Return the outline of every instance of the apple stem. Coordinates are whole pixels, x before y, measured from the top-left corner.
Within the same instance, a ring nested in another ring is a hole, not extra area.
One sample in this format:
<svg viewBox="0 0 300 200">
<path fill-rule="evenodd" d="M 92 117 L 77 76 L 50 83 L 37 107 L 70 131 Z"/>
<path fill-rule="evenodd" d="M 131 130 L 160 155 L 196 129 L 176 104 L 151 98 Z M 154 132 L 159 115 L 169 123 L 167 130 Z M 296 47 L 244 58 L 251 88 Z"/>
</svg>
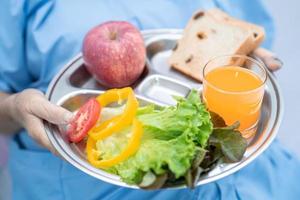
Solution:
<svg viewBox="0 0 300 200">
<path fill-rule="evenodd" d="M 117 36 L 117 33 L 114 31 L 113 30 L 110 34 L 110 39 L 112 40 L 116 40 Z"/>
</svg>

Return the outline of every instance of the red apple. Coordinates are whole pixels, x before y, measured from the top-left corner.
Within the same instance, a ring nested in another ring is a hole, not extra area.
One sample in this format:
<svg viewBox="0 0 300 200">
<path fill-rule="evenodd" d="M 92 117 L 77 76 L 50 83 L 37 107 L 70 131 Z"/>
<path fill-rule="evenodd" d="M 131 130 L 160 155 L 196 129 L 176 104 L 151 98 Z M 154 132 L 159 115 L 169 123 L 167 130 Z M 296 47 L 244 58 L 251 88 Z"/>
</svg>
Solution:
<svg viewBox="0 0 300 200">
<path fill-rule="evenodd" d="M 131 85 L 136 81 L 143 71 L 145 64 L 145 47 L 142 35 L 138 29 L 130 23 L 123 21 L 111 21 L 99 25 L 90 30 L 84 38 L 82 50 L 84 62 L 87 69 L 101 84 L 107 87 L 122 87 Z"/>
</svg>

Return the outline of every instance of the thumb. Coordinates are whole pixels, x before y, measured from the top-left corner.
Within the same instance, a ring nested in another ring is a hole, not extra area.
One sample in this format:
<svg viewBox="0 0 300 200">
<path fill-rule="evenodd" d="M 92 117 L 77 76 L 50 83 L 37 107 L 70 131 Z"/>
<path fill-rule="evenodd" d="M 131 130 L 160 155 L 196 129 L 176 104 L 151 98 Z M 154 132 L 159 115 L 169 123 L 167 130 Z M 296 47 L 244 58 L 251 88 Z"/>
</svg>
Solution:
<svg viewBox="0 0 300 200">
<path fill-rule="evenodd" d="M 32 106 L 32 114 L 36 115 L 38 117 L 50 122 L 50 123 L 57 124 L 68 124 L 71 120 L 73 117 L 73 113 L 59 106 L 53 104 L 49 102 L 46 98 L 42 97 L 37 101 L 36 105 Z"/>
<path fill-rule="evenodd" d="M 283 62 L 272 52 L 266 49 L 262 48 L 258 48 L 252 53 L 256 56 L 261 59 L 269 70 L 274 71 L 278 70 L 279 69 L 283 66 Z"/>
</svg>

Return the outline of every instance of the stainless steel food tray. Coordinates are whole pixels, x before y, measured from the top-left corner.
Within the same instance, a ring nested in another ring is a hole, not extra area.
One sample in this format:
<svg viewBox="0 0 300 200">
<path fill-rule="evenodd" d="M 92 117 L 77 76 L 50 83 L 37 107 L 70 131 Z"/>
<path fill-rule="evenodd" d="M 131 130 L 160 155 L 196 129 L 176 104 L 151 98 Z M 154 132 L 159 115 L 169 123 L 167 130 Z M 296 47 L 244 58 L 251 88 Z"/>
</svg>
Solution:
<svg viewBox="0 0 300 200">
<path fill-rule="evenodd" d="M 168 57 L 169 57 L 176 42 L 182 36 L 182 30 L 172 29 L 158 29 L 156 30 L 147 30 L 142 32 L 145 41 L 147 53 L 147 66 L 141 78 L 132 86 L 136 93 L 140 103 L 155 103 L 161 105 L 175 104 L 172 95 L 186 96 L 192 87 L 202 91 L 202 85 L 171 69 L 167 62 Z M 268 72 L 268 79 L 266 83 L 265 94 L 262 107 L 262 113 L 256 136 L 249 141 L 249 145 L 242 161 L 234 164 L 221 164 L 200 179 L 197 185 L 201 185 L 215 181 L 231 174 L 246 166 L 262 153 L 271 144 L 277 133 L 282 117 L 283 110 L 282 97 L 276 80 L 272 74 Z M 52 81 L 47 92 L 47 96 L 50 101 L 71 110 L 75 110 L 89 98 L 102 92 L 106 89 L 98 84 L 86 70 L 84 66 L 82 56 L 78 55 L 62 69 Z M 137 186 L 129 185 L 121 181 L 119 177 L 93 167 L 86 161 L 82 144 L 76 145 L 69 143 L 65 135 L 59 131 L 58 127 L 44 121 L 47 134 L 52 144 L 63 158 L 74 166 L 90 175 L 106 182 L 126 187 L 134 188 L 138 188 Z M 172 188 L 186 187 L 181 184 Z"/>
</svg>

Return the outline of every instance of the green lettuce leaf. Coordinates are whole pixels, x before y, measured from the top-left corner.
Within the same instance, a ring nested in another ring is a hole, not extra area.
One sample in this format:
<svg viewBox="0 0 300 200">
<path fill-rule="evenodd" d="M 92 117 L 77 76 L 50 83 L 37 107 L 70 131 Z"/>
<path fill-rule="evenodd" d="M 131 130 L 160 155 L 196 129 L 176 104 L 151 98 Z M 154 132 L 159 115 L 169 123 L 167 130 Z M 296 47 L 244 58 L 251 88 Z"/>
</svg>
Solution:
<svg viewBox="0 0 300 200">
<path fill-rule="evenodd" d="M 209 136 L 212 132 L 213 128 L 209 113 L 201 100 L 197 91 L 193 89 L 187 98 L 176 97 L 177 105 L 163 108 L 158 108 L 153 105 L 149 105 L 138 109 L 137 116 L 139 120 L 143 123 L 143 135 L 140 147 L 136 154 L 124 161 L 108 169 L 109 172 L 119 175 L 125 183 L 134 184 L 139 184 L 142 180 L 144 175 L 148 172 L 154 172 L 157 176 L 170 171 L 176 178 L 184 176 L 191 166 L 195 157 L 196 153 L 200 151 L 204 152 L 207 145 Z M 102 154 L 102 158 L 107 159 L 111 158 L 120 153 L 123 148 L 127 145 L 127 142 L 131 135 L 131 127 L 128 128 L 112 135 L 103 141 L 97 142 L 97 147 Z"/>
<path fill-rule="evenodd" d="M 169 170 L 175 174 L 176 178 L 184 175 L 188 169 L 191 165 L 191 160 L 193 159 L 196 147 L 192 140 L 185 134 L 183 134 L 178 137 L 170 140 L 163 140 L 153 139 L 144 141 L 141 146 L 138 152 L 133 156 L 128 159 L 122 163 L 114 167 L 118 173 L 122 178 L 125 182 L 133 184 L 140 183 L 142 178 L 145 173 L 149 171 L 153 171 L 156 175 L 160 175 L 164 173 Z"/>
<path fill-rule="evenodd" d="M 206 146 L 208 138 L 212 131 L 212 124 L 209 113 L 206 108 L 204 104 L 201 102 L 199 94 L 196 90 L 192 90 L 187 98 L 176 97 L 178 104 L 175 106 L 166 107 L 162 110 L 153 110 L 150 112 L 139 115 L 138 114 L 138 118 L 143 124 L 146 129 L 154 129 L 153 134 L 160 136 L 163 131 L 169 138 L 173 138 L 177 137 L 181 134 L 186 130 L 189 130 L 188 135 L 197 143 L 202 147 Z"/>
</svg>

